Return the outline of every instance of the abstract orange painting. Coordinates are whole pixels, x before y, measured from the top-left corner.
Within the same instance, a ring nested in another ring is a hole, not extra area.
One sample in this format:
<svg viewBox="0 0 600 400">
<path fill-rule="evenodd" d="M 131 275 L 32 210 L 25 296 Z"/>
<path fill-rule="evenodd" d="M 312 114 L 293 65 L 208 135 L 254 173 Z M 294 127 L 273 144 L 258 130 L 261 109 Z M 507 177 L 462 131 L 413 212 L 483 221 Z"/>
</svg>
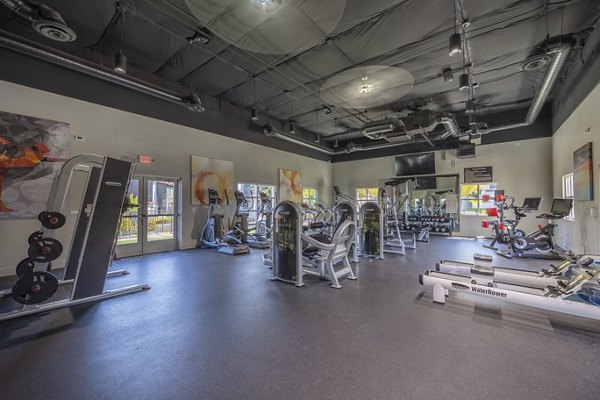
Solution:
<svg viewBox="0 0 600 400">
<path fill-rule="evenodd" d="M 302 197 L 303 189 L 301 177 L 301 173 L 297 171 L 286 170 L 281 168 L 279 171 L 279 201 L 292 201 L 298 203 L 302 202 Z"/>
<path fill-rule="evenodd" d="M 234 191 L 233 170 L 234 165 L 232 161 L 220 160 L 191 155 L 191 192 L 192 196 L 191 201 L 192 205 L 208 205 L 208 189 L 213 189 L 218 191 L 221 198 L 225 203 L 228 197 L 232 200 Z"/>
</svg>

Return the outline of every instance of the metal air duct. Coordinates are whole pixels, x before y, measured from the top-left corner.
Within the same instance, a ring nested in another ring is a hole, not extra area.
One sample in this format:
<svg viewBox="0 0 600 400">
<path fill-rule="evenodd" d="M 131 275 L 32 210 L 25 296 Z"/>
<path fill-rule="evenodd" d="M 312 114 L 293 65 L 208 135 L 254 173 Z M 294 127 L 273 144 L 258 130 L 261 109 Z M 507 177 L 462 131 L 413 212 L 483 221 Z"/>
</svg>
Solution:
<svg viewBox="0 0 600 400">
<path fill-rule="evenodd" d="M 489 133 L 508 129 L 519 128 L 531 125 L 537 120 L 538 116 L 551 91 L 553 86 L 569 56 L 570 52 L 576 44 L 576 39 L 571 35 L 560 35 L 545 40 L 536 46 L 534 50 L 528 58 L 522 64 L 522 69 L 530 69 L 529 66 L 533 61 L 539 60 L 541 56 L 548 55 L 552 57 L 541 83 L 532 101 L 527 115 L 524 122 L 504 125 L 489 128 L 479 133 Z"/>
<path fill-rule="evenodd" d="M 102 67 L 35 42 L 20 37 L 11 33 L 4 31 L 0 31 L 0 46 L 20 53 L 32 57 L 106 81 L 164 100 L 186 106 L 190 105 L 190 98 L 187 96 L 183 96 L 130 76 L 117 73 L 110 69 Z"/>
<path fill-rule="evenodd" d="M 63 42 L 70 42 L 76 40 L 77 36 L 75 32 L 69 28 L 59 13 L 44 4 L 23 0 L 0 0 L 0 4 L 3 4 L 17 14 L 22 17 L 32 22 L 32 27 L 40 34 L 52 40 Z"/>
</svg>

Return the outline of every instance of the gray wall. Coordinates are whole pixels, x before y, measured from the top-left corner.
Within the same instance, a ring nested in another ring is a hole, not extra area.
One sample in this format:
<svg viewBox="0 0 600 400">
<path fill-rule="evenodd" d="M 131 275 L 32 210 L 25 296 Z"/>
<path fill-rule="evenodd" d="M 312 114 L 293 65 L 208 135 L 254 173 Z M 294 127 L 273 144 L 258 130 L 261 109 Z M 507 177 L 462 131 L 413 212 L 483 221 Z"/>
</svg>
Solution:
<svg viewBox="0 0 600 400">
<path fill-rule="evenodd" d="M 71 135 L 84 136 L 85 141 L 71 141 L 70 156 L 85 153 L 92 153 L 119 158 L 123 155 L 134 156 L 141 154 L 153 156 L 155 162 L 149 165 L 139 165 L 137 170 L 139 174 L 181 178 L 182 185 L 182 233 L 180 248 L 193 248 L 196 242 L 192 237 L 197 210 L 190 203 L 190 154 L 234 161 L 235 181 L 278 185 L 278 168 L 301 171 L 304 185 L 318 188 L 322 201 L 329 205 L 331 198 L 332 168 L 330 163 L 305 157 L 163 121 L 142 116 L 6 82 L 0 81 L 0 110 L 71 123 Z M 28 235 L 40 227 L 36 220 L 0 220 L 0 274 L 12 274 L 16 265 L 26 254 Z M 63 232 L 60 239 L 67 244 L 69 238 L 62 238 Z M 196 118 L 203 118 L 201 113 Z"/>
<path fill-rule="evenodd" d="M 515 197 L 517 204 L 522 202 L 525 197 L 541 196 L 545 199 L 542 204 L 542 210 L 548 210 L 551 204 L 552 192 L 552 138 L 541 138 L 532 140 L 477 146 L 477 157 L 473 159 L 457 159 L 455 151 L 436 151 L 436 174 L 460 174 L 460 182 L 463 183 L 463 173 L 465 167 L 492 166 L 494 182 L 509 195 Z M 372 159 L 337 163 L 333 164 L 333 181 L 343 191 L 354 195 L 355 188 L 377 186 L 382 178 L 389 178 L 395 175 L 394 157 L 384 157 Z M 475 216 L 461 216 L 461 236 L 490 235 L 490 230 L 481 227 L 481 221 L 486 218 Z M 526 231 L 532 231 L 541 220 L 536 220 L 535 215 L 531 215 L 523 221 L 522 226 Z"/>
<path fill-rule="evenodd" d="M 598 217 L 590 214 L 598 211 L 600 170 L 598 166 L 600 159 L 600 115 L 598 108 L 600 101 L 600 86 L 596 86 L 593 90 L 566 121 L 558 128 L 553 137 L 553 188 L 555 197 L 562 197 L 562 176 L 573 171 L 573 152 L 588 142 L 593 142 L 593 157 L 594 201 L 575 201 L 575 221 L 562 220 L 558 222 L 559 226 L 557 240 L 561 245 L 579 252 L 600 254 L 600 233 Z"/>
</svg>

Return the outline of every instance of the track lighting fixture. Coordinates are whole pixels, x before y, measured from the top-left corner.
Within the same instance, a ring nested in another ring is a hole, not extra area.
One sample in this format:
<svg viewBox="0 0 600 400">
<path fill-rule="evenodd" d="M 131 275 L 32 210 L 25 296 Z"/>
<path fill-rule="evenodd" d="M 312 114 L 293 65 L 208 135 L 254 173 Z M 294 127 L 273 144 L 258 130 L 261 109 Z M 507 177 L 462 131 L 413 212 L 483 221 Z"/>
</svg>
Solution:
<svg viewBox="0 0 600 400">
<path fill-rule="evenodd" d="M 464 73 L 460 75 L 459 80 L 459 90 L 464 91 L 462 90 L 467 90 L 469 87 L 469 75 L 468 73 Z"/>
<path fill-rule="evenodd" d="M 468 114 L 474 113 L 475 109 L 475 99 L 468 99 L 466 103 L 465 113 L 470 113 Z"/>
<path fill-rule="evenodd" d="M 456 2 L 460 0 L 454 0 L 454 33 L 450 36 L 449 41 L 449 56 L 455 56 L 461 54 L 462 50 L 462 35 L 457 32 L 457 11 Z"/>
<path fill-rule="evenodd" d="M 114 70 L 119 73 L 126 74 L 127 70 L 127 59 L 125 55 L 120 52 L 116 54 L 115 59 L 115 65 Z"/>
<path fill-rule="evenodd" d="M 455 56 L 461 54 L 462 50 L 462 35 L 458 33 L 455 33 L 450 36 L 449 43 L 449 56 Z"/>
<path fill-rule="evenodd" d="M 334 142 L 333 146 L 334 148 L 338 148 L 339 146 L 339 141 L 337 138 Z"/>
<path fill-rule="evenodd" d="M 321 138 L 320 135 L 321 134 L 316 134 L 314 141 L 316 143 L 320 143 Z"/>
<path fill-rule="evenodd" d="M 127 59 L 123 52 L 123 46 L 124 24 L 124 17 L 125 9 L 120 6 L 120 25 L 121 29 L 120 36 L 120 44 L 119 53 L 116 54 L 115 59 L 115 65 L 114 70 L 119 73 L 126 74 L 127 68 Z"/>
<path fill-rule="evenodd" d="M 258 119 L 258 113 L 256 107 L 252 107 L 251 114 L 251 120 L 253 121 L 257 121 Z"/>
<path fill-rule="evenodd" d="M 442 71 L 442 75 L 445 82 L 452 82 L 453 80 L 453 72 L 451 68 L 447 68 Z"/>
<path fill-rule="evenodd" d="M 296 132 L 295 133 L 294 121 L 291 119 L 290 118 L 289 125 L 289 133 L 291 134 L 295 134 Z"/>
</svg>

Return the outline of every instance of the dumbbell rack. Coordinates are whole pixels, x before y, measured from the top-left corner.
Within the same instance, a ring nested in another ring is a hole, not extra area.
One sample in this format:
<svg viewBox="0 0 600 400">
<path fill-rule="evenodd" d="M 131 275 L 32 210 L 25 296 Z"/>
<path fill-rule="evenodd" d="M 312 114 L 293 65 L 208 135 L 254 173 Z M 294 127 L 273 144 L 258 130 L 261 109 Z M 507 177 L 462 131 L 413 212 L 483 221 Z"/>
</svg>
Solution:
<svg viewBox="0 0 600 400">
<path fill-rule="evenodd" d="M 17 269 L 20 277 L 12 289 L 0 292 L 0 297 L 11 297 L 23 307 L 0 315 L 0 321 L 96 301 L 145 290 L 151 288 L 147 283 L 133 285 L 111 290 L 104 290 L 105 279 L 109 277 L 128 274 L 126 270 L 108 271 L 113 254 L 127 188 L 133 171 L 132 162 L 94 155 L 81 155 L 72 158 L 64 163 L 53 184 L 47 204 L 48 211 L 40 214 L 41 230 L 32 234 L 29 238 L 28 258 L 22 261 Z M 80 204 L 74 231 L 64 269 L 60 278 L 51 272 L 51 263 L 62 254 L 62 244 L 54 238 L 56 230 L 62 227 L 67 220 L 61 212 L 65 206 L 74 171 L 87 173 L 84 192 Z M 50 300 L 60 286 L 70 286 L 68 297 L 57 300 Z"/>
<path fill-rule="evenodd" d="M 452 235 L 455 229 L 455 218 L 450 214 L 446 214 L 442 216 L 406 216 L 403 225 L 404 231 L 419 231 L 427 227 L 431 229 L 428 231 L 432 234 L 447 235 Z"/>
</svg>

